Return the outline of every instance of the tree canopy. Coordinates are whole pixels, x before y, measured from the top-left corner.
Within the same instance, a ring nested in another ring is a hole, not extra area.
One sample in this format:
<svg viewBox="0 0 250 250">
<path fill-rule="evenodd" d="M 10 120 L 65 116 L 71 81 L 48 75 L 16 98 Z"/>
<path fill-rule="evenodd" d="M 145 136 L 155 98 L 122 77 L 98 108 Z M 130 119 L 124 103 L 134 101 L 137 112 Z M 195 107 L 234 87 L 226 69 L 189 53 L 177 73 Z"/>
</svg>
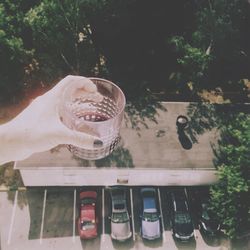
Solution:
<svg viewBox="0 0 250 250">
<path fill-rule="evenodd" d="M 235 238 L 243 236 L 247 232 L 249 231 L 250 217 L 250 167 L 249 169 L 250 163 L 249 153 L 250 145 L 250 114 L 241 113 L 236 115 L 226 124 L 221 128 L 222 132 L 218 147 L 216 149 L 216 165 L 218 169 L 219 183 L 211 187 L 211 204 L 213 209 L 219 216 L 225 227 L 226 232 L 230 238 Z"/>
<path fill-rule="evenodd" d="M 100 76 L 110 78 L 126 87 L 138 82 L 155 92 L 180 94 L 187 100 L 199 97 L 199 91 L 219 89 L 224 93 L 238 92 L 242 94 L 240 100 L 246 100 L 246 83 L 249 79 L 250 57 L 250 35 L 248 30 L 250 22 L 250 5 L 247 0 L 209 0 L 193 1 L 177 0 L 167 1 L 161 0 L 154 3 L 148 0 L 97 0 L 93 1 L 85 0 L 72 1 L 68 0 L 27 0 L 2 0 L 0 6 L 0 94 L 0 100 L 10 101 L 13 97 L 21 95 L 22 90 L 31 86 L 35 87 L 40 84 L 49 85 L 68 74 L 78 74 L 90 76 Z"/>
</svg>

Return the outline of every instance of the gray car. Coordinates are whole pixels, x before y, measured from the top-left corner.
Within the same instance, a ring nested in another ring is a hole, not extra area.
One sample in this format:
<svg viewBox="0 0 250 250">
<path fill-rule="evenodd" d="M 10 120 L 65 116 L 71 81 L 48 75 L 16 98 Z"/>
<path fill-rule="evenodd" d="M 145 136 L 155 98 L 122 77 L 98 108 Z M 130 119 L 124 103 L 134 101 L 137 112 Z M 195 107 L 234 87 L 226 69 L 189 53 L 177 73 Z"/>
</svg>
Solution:
<svg viewBox="0 0 250 250">
<path fill-rule="evenodd" d="M 123 188 L 115 187 L 111 189 L 112 210 L 111 221 L 111 235 L 112 239 L 120 241 L 124 241 L 130 238 L 132 234 L 131 229 L 130 221 L 130 217 L 127 209 L 126 198 L 126 190 Z"/>
<path fill-rule="evenodd" d="M 142 188 L 141 191 L 142 205 L 141 226 L 141 232 L 142 238 L 149 240 L 154 240 L 161 237 L 160 220 L 159 212 L 158 212 L 156 200 L 156 190 L 153 188 Z"/>
</svg>

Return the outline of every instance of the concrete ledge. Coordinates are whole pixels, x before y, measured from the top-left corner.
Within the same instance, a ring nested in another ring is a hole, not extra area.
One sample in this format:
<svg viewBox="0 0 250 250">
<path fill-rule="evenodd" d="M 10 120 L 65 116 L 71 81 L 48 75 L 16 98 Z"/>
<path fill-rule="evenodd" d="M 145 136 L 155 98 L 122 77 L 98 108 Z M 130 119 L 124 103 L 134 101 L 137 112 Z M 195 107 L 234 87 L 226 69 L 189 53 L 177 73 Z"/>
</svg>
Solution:
<svg viewBox="0 0 250 250">
<path fill-rule="evenodd" d="M 25 191 L 28 189 L 25 187 L 13 187 L 1 185 L 0 188 L 0 192 L 16 191 Z"/>
</svg>

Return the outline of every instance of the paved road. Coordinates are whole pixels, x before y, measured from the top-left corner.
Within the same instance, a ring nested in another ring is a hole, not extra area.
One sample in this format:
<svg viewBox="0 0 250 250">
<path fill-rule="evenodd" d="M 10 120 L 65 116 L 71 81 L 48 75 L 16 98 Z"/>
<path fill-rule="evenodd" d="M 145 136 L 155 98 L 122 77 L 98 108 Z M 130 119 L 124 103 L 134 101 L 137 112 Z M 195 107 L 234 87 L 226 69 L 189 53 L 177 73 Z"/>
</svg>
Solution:
<svg viewBox="0 0 250 250">
<path fill-rule="evenodd" d="M 80 188 L 33 188 L 26 191 L 0 192 L 0 214 L 1 236 L 1 250 L 31 250 L 35 249 L 62 250 L 89 250 L 106 249 L 110 250 L 115 249 L 166 249 L 173 250 L 178 249 L 199 250 L 218 250 L 227 249 L 227 240 L 222 236 L 210 241 L 200 234 L 199 230 L 196 227 L 195 234 L 195 240 L 185 244 L 181 244 L 173 240 L 171 232 L 171 225 L 169 217 L 169 196 L 170 188 L 162 187 L 157 187 L 158 197 L 158 205 L 159 209 L 162 213 L 162 219 L 161 223 L 162 231 L 162 235 L 161 239 L 153 242 L 144 241 L 140 236 L 139 203 L 140 202 L 139 187 L 130 187 L 127 192 L 128 196 L 128 205 L 133 232 L 133 237 L 125 243 L 120 243 L 112 241 L 110 237 L 110 221 L 108 217 L 111 213 L 111 205 L 109 192 L 109 188 L 99 187 L 93 187 L 98 193 L 98 199 L 97 203 L 99 220 L 99 237 L 93 240 L 89 240 L 81 241 L 78 235 L 76 227 L 76 220 L 78 216 L 78 199 Z"/>
</svg>

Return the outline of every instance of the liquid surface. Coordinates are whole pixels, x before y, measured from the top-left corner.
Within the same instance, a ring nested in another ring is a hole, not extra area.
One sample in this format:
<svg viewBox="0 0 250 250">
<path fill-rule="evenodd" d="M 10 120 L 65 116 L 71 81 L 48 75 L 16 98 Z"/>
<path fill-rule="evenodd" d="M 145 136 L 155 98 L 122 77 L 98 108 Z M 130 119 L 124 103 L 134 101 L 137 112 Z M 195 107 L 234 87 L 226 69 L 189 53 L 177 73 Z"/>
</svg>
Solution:
<svg viewBox="0 0 250 250">
<path fill-rule="evenodd" d="M 78 118 L 83 119 L 86 121 L 97 122 L 107 121 L 106 120 L 110 119 L 110 117 L 104 114 L 97 112 L 87 112 L 83 114 Z"/>
</svg>

